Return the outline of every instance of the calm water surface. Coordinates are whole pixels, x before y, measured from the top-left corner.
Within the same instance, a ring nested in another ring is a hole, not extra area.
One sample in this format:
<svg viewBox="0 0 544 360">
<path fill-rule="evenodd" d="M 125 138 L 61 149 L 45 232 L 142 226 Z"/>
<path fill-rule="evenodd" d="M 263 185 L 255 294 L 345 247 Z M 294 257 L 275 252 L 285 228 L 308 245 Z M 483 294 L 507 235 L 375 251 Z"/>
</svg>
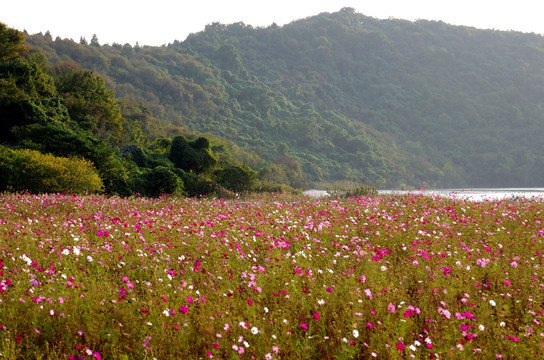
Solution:
<svg viewBox="0 0 544 360">
<path fill-rule="evenodd" d="M 417 194 L 438 195 L 477 201 L 503 199 L 517 197 L 532 198 L 536 198 L 540 199 L 544 198 L 544 188 L 474 188 L 470 189 L 424 189 L 405 191 L 407 190 L 379 190 L 378 194 L 408 194 L 410 193 Z M 307 195 L 314 197 L 319 197 L 328 196 L 327 191 L 314 189 L 303 192 Z"/>
<path fill-rule="evenodd" d="M 380 190 L 379 193 L 384 194 L 404 194 L 408 193 L 421 194 L 433 194 L 455 198 L 459 198 L 477 201 L 502 199 L 515 197 L 534 198 L 540 199 L 544 197 L 544 188 L 477 188 L 473 189 L 430 189 L 409 191 L 391 190 Z"/>
</svg>

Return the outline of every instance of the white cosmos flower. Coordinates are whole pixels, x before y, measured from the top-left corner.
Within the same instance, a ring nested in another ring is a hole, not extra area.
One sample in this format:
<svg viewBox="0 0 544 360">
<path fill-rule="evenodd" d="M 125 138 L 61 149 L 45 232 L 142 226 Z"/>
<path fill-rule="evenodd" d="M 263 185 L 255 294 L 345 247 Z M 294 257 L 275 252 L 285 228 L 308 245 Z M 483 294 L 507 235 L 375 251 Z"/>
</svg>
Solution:
<svg viewBox="0 0 544 360">
<path fill-rule="evenodd" d="M 251 333 L 255 335 L 256 333 L 257 335 L 259 331 L 257 327 L 255 327 L 255 326 L 251 328 Z"/>
<path fill-rule="evenodd" d="M 27 265 L 31 265 L 32 264 L 32 260 L 27 256 L 25 255 L 27 254 L 24 254 L 20 256 L 21 259 L 27 263 Z"/>
</svg>

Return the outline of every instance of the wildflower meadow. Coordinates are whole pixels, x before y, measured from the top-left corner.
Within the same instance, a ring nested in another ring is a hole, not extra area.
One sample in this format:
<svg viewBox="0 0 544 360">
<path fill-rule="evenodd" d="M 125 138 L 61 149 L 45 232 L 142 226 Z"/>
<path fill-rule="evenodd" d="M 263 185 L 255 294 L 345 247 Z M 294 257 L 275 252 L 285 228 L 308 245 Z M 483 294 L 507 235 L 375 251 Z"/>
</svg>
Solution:
<svg viewBox="0 0 544 360">
<path fill-rule="evenodd" d="M 0 358 L 15 359 L 401 359 L 517 359 L 544 358 L 544 289 L 543 200 L 527 199 L 476 201 L 421 195 L 354 197 L 346 199 L 283 199 L 280 195 L 244 202 L 192 198 L 162 197 L 157 199 L 96 196 L 7 194 L 0 195 Z"/>
</svg>

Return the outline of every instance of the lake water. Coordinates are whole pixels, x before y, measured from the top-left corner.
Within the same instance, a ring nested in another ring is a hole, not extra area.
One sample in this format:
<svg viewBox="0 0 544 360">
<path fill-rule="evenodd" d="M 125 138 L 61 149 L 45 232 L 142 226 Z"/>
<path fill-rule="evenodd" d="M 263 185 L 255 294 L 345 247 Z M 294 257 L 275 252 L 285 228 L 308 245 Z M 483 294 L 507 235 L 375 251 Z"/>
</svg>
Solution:
<svg viewBox="0 0 544 360">
<path fill-rule="evenodd" d="M 403 190 L 379 190 L 378 194 L 406 194 L 410 193 L 417 194 L 435 195 L 446 196 L 454 198 L 465 199 L 474 201 L 493 200 L 517 197 L 532 198 L 536 198 L 540 199 L 544 198 L 544 188 L 476 188 L 474 189 L 424 189 L 407 191 Z M 325 190 L 309 190 L 304 192 L 307 195 L 314 197 L 321 197 L 329 195 Z"/>
<path fill-rule="evenodd" d="M 476 201 L 501 199 L 517 197 L 532 198 L 544 198 L 544 188 L 476 188 L 474 189 L 432 189 L 408 191 L 386 190 L 380 190 L 379 193 L 384 194 L 404 193 L 425 194 L 445 196 Z"/>
</svg>

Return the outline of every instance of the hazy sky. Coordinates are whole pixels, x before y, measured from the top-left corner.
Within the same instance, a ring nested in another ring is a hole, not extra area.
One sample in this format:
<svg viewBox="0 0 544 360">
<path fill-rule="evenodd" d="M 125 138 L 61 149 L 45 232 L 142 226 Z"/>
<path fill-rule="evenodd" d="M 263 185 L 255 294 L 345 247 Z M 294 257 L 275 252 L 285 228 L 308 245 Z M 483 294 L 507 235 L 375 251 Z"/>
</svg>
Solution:
<svg viewBox="0 0 544 360">
<path fill-rule="evenodd" d="M 159 45 L 171 43 L 175 40 L 184 40 L 188 34 L 202 31 L 207 24 L 214 22 L 226 24 L 241 22 L 254 26 L 268 26 L 274 22 L 279 25 L 324 12 L 335 12 L 344 7 L 353 7 L 358 12 L 368 16 L 386 18 L 441 20 L 451 24 L 473 26 L 479 28 L 522 31 L 544 34 L 544 22 L 541 16 L 544 4 L 541 0 L 345 0 L 207 0 L 97 0 L 90 1 L 74 0 L 3 0 L 0 9 L 0 21 L 13 28 L 24 30 L 31 34 L 50 31 L 53 37 L 70 38 L 78 41 L 82 35 L 89 41 L 94 33 L 101 44 L 116 42 L 122 44 Z"/>
</svg>

